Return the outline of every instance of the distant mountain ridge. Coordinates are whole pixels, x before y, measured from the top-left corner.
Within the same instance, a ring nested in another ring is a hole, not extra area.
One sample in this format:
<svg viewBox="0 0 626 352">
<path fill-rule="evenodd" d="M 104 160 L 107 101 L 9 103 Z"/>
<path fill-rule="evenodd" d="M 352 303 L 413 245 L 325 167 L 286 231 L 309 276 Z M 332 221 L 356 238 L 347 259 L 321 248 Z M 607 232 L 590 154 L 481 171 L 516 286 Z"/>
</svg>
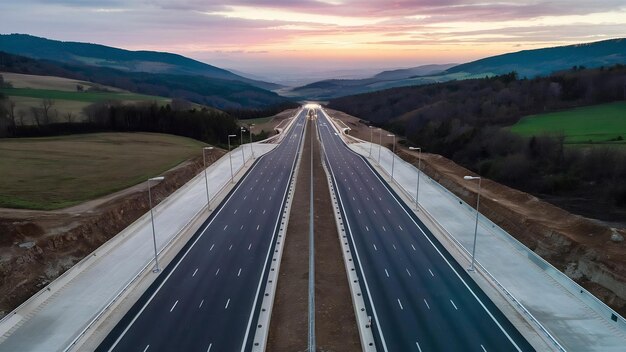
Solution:
<svg viewBox="0 0 626 352">
<path fill-rule="evenodd" d="M 521 78 L 525 77 L 530 78 L 549 75 L 555 72 L 569 69 L 575 66 L 583 66 L 589 68 L 606 67 L 618 64 L 626 64 L 626 38 L 620 38 L 589 43 L 521 51 L 494 56 L 458 65 L 429 65 L 412 68 L 382 72 L 370 78 L 358 80 L 327 80 L 315 82 L 301 87 L 293 88 L 289 94 L 293 96 L 318 99 L 329 99 L 393 88 L 428 84 L 506 74 L 515 71 Z"/>
<path fill-rule="evenodd" d="M 538 76 L 548 75 L 554 72 L 570 68 L 574 66 L 584 66 L 590 68 L 620 64 L 626 64 L 626 38 L 621 38 L 589 43 L 521 51 L 494 56 L 459 65 L 448 69 L 447 73 L 461 73 L 480 74 L 486 72 L 497 74 L 503 74 L 516 71 L 520 77 L 532 78 Z"/>
<path fill-rule="evenodd" d="M 456 64 L 430 64 L 411 68 L 383 71 L 371 77 L 362 79 L 334 79 L 324 80 L 308 84 L 304 86 L 293 88 L 290 92 L 284 95 L 321 99 L 326 99 L 375 91 L 388 88 L 428 83 L 433 83 L 436 81 L 431 81 L 423 82 L 425 77 L 438 75 Z M 417 79 L 420 83 L 415 83 Z"/>
<path fill-rule="evenodd" d="M 182 75 L 199 75 L 211 78 L 243 82 L 253 86 L 269 90 L 279 89 L 281 86 L 277 84 L 246 78 L 224 69 L 207 64 L 173 53 L 150 51 L 132 51 L 96 44 L 53 40 L 24 34 L 0 34 L 0 51 L 36 59 L 45 59 L 65 63 L 114 68 L 122 71 Z"/>
<path fill-rule="evenodd" d="M 186 100 L 220 109 L 239 109 L 246 110 L 250 109 L 261 110 L 291 102 L 275 93 L 240 81 L 219 79 L 198 75 L 183 75 L 124 71 L 108 67 L 77 64 L 62 63 L 50 60 L 36 59 L 11 54 L 0 51 L 0 72 L 8 72 L 46 76 L 55 76 L 91 82 L 114 87 L 137 93 Z"/>
</svg>

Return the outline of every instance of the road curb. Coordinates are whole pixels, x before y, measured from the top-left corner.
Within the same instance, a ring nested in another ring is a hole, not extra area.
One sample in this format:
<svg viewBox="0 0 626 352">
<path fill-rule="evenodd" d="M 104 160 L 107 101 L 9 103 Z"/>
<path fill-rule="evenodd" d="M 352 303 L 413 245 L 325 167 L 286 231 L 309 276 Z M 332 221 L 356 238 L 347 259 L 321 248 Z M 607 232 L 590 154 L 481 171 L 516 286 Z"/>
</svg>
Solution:
<svg viewBox="0 0 626 352">
<path fill-rule="evenodd" d="M 294 171 L 290 180 L 285 203 L 281 217 L 280 225 L 268 276 L 266 282 L 260 311 L 256 326 L 257 328 L 253 338 L 252 352 L 260 352 L 265 351 L 268 339 L 272 312 L 277 288 L 281 261 L 287 234 L 286 231 L 288 226 L 291 208 L 295 191 L 302 155 L 299 151 L 298 156 L 294 167 Z M 299 110 L 285 129 L 286 132 L 291 128 L 301 110 Z M 300 152 L 302 149 L 305 141 L 304 132 L 299 148 Z M 284 135 L 285 131 L 280 133 Z"/>
<path fill-rule="evenodd" d="M 349 245 L 337 196 L 331 175 L 326 163 L 325 158 L 322 158 L 322 165 L 326 175 L 328 183 L 330 196 L 332 200 L 335 219 L 337 229 L 338 237 L 342 250 L 345 268 L 351 294 L 361 344 L 363 352 L 372 352 L 376 351 L 374 339 L 371 327 L 371 319 L 368 315 L 355 265 Z M 324 146 L 320 143 L 324 156 L 325 156 Z"/>
</svg>

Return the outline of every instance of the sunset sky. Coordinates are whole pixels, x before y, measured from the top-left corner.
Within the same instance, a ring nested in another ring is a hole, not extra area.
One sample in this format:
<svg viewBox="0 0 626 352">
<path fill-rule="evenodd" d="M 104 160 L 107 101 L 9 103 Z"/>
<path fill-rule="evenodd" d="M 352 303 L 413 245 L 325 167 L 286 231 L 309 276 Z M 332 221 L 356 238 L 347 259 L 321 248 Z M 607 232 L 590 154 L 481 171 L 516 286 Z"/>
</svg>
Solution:
<svg viewBox="0 0 626 352">
<path fill-rule="evenodd" d="M 24 33 L 62 40 L 92 42 L 135 50 L 143 49 L 175 52 L 219 66 L 267 76 L 309 71 L 405 67 L 434 63 L 463 62 L 495 54 L 533 48 L 594 41 L 626 36 L 626 2 L 622 0 L 575 1 L 511 0 L 506 1 L 470 0 L 373 1 L 369 0 L 250 0 L 237 0 L 225 2 L 194 0 L 121 0 L 101 1 L 79 0 L 30 0 L 0 1 L 0 33 Z"/>
</svg>

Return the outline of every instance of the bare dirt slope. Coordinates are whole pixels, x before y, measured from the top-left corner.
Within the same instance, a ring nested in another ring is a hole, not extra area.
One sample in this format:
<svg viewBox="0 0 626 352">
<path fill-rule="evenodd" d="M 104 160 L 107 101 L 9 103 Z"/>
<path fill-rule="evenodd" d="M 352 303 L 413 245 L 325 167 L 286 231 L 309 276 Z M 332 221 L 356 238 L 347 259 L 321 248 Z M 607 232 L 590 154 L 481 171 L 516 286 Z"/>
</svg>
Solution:
<svg viewBox="0 0 626 352">
<path fill-rule="evenodd" d="M 626 232 L 568 212 L 527 193 L 516 190 L 492 181 L 485 178 L 481 195 L 481 212 L 543 258 L 572 278 L 622 315 L 626 315 L 626 241 L 614 241 L 610 238 L 615 234 L 626 238 Z M 464 175 L 472 174 L 469 170 L 440 155 L 423 153 L 422 167 L 424 172 L 459 197 L 470 204 L 476 204 L 476 185 L 462 181 Z M 336 113 L 331 110 L 332 115 L 342 120 L 352 129 L 351 134 L 362 139 L 369 140 L 368 127 L 356 118 L 343 113 Z M 404 148 L 398 151 L 398 155 L 407 161 L 417 164 L 417 154 Z"/>
<path fill-rule="evenodd" d="M 0 209 L 0 317 L 5 315 L 101 245 L 136 220 L 149 209 L 145 183 L 123 191 L 69 208 L 53 211 L 36 211 L 9 209 Z M 156 204 L 183 185 L 202 169 L 202 158 L 194 158 L 164 173 L 166 180 L 153 187 L 153 199 Z M 224 154 L 223 150 L 213 149 L 207 156 L 207 162 L 212 163 Z"/>
</svg>

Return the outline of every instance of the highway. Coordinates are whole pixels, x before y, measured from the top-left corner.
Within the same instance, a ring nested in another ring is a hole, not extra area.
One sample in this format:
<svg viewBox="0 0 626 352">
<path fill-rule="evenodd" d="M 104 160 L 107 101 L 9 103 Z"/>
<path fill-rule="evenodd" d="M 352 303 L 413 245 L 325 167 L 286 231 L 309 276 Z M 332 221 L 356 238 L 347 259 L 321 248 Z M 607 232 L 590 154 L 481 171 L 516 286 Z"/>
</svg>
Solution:
<svg viewBox="0 0 626 352">
<path fill-rule="evenodd" d="M 270 255 L 274 249 L 281 216 L 303 135 L 307 109 L 303 109 L 279 146 L 269 153 L 259 158 L 227 198 L 213 213 L 148 290 L 123 318 L 98 348 L 99 351 L 239 351 L 250 350 L 256 329 L 256 323 L 260 308 L 260 301 L 270 264 Z"/>
<path fill-rule="evenodd" d="M 330 168 L 348 233 L 349 243 L 355 261 L 361 287 L 369 314 L 372 318 L 373 329 L 377 351 L 534 351 L 530 345 L 472 280 L 466 270 L 456 262 L 423 224 L 397 196 L 363 158 L 349 149 L 331 126 L 327 116 L 322 109 L 317 109 L 317 124 L 324 148 L 326 161 Z"/>
</svg>

